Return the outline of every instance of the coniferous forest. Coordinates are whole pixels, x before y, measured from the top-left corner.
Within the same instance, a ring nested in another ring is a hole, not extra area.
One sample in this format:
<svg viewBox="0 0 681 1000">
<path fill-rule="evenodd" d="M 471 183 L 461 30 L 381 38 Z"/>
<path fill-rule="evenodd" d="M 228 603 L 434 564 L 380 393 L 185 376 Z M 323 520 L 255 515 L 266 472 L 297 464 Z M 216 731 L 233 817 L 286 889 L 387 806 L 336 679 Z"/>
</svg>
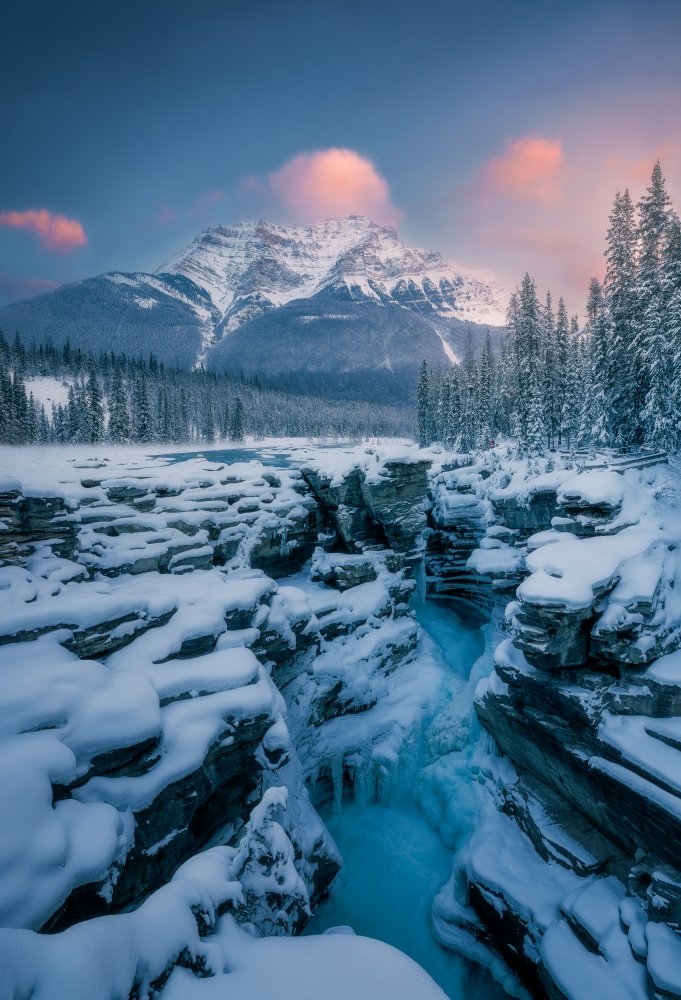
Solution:
<svg viewBox="0 0 681 1000">
<path fill-rule="evenodd" d="M 555 303 L 550 291 L 541 301 L 534 281 L 527 273 L 510 301 L 505 342 L 497 355 L 488 333 L 480 349 L 469 335 L 462 363 L 444 371 L 421 366 L 416 396 L 416 435 L 421 446 L 436 442 L 462 450 L 486 446 L 501 435 L 517 439 L 521 453 L 537 455 L 547 448 L 627 448 L 645 446 L 677 451 L 681 432 L 681 223 L 667 192 L 660 163 L 656 164 L 647 190 L 635 208 L 628 190 L 615 194 L 606 239 L 604 280 L 591 279 L 584 323 L 569 315 L 562 297 Z M 240 441 L 245 435 L 396 436 L 414 433 L 414 414 L 407 408 L 287 394 L 252 380 L 211 373 L 168 368 L 152 356 L 145 362 L 107 351 L 97 355 L 46 341 L 26 347 L 16 337 L 11 344 L 0 332 L 0 441 L 11 443 L 135 443 Z M 67 403 L 47 408 L 31 391 L 33 378 L 54 377 L 69 387 Z"/>
<path fill-rule="evenodd" d="M 593 278 L 589 286 L 585 325 L 569 315 L 562 297 L 556 305 L 550 292 L 540 301 L 534 280 L 527 274 L 509 302 L 506 340 L 497 358 L 488 336 L 478 359 L 470 341 L 461 365 L 445 372 L 430 370 L 422 363 L 417 390 L 417 433 L 421 446 L 437 441 L 462 450 L 485 446 L 501 434 L 516 439 L 522 454 L 538 455 L 548 448 L 627 448 L 647 446 L 676 452 L 681 438 L 681 222 L 672 205 L 659 162 L 653 168 L 650 185 L 635 209 L 628 190 L 617 192 L 609 218 L 605 254 L 605 276 L 603 282 Z"/>
<path fill-rule="evenodd" d="M 198 370 L 189 371 L 167 368 L 152 355 L 147 362 L 106 351 L 98 356 L 65 346 L 60 349 L 45 341 L 25 348 L 17 337 L 10 343 L 0 332 L 0 441 L 11 444 L 62 443 L 211 443 L 227 439 L 238 442 L 245 436 L 397 436 L 412 433 L 413 417 L 409 410 L 357 401 L 349 402 L 294 395 L 264 387 L 258 380 L 239 379 Z M 65 405 L 47 406 L 32 393 L 33 379 L 56 378 L 69 388 Z"/>
</svg>

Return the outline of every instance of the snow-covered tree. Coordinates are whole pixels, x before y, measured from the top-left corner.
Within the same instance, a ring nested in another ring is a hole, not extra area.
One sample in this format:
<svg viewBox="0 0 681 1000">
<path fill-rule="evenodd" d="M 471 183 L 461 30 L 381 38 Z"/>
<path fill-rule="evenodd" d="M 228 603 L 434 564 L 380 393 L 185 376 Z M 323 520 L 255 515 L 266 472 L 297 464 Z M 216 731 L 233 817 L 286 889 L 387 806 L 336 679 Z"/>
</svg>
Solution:
<svg viewBox="0 0 681 1000">
<path fill-rule="evenodd" d="M 587 427 L 583 428 L 591 443 L 599 447 L 610 447 L 613 442 L 611 427 L 611 414 L 608 390 L 610 383 L 610 328 L 601 286 L 596 278 L 592 278 L 589 288 L 589 296 L 587 304 L 587 322 L 586 333 L 591 357 L 590 374 L 590 405 L 592 425 L 590 431 Z"/>
<path fill-rule="evenodd" d="M 421 363 L 416 391 L 417 421 L 417 434 L 419 447 L 427 447 L 430 442 L 430 378 L 427 364 L 425 358 Z"/>
<path fill-rule="evenodd" d="M 124 443 L 130 439 L 130 419 L 127 394 L 124 387 L 122 373 L 119 368 L 115 368 L 112 377 L 109 398 L 109 413 L 108 436 L 113 443 Z"/>
<path fill-rule="evenodd" d="M 244 435 L 243 412 L 243 405 L 240 396 L 237 396 L 232 407 L 232 412 L 230 424 L 230 431 L 229 435 L 231 440 L 235 442 L 239 442 L 243 440 Z"/>
<path fill-rule="evenodd" d="M 637 239 L 634 207 L 627 188 L 623 194 L 617 191 L 611 212 L 605 252 L 606 271 L 603 289 L 611 331 L 609 380 L 607 390 L 613 441 L 620 446 L 628 446 L 640 438 L 639 412 L 642 406 L 636 362 L 634 329 L 636 298 L 636 261 Z"/>
<path fill-rule="evenodd" d="M 496 421 L 496 396 L 494 356 L 489 331 L 487 331 L 481 354 L 478 376 L 478 406 L 479 440 L 480 444 L 485 447 L 494 434 Z"/>
<path fill-rule="evenodd" d="M 84 415 L 84 431 L 83 440 L 89 443 L 95 443 L 101 441 L 104 436 L 104 416 L 102 390 L 97 373 L 93 364 L 90 369 L 86 391 L 86 409 Z"/>
</svg>

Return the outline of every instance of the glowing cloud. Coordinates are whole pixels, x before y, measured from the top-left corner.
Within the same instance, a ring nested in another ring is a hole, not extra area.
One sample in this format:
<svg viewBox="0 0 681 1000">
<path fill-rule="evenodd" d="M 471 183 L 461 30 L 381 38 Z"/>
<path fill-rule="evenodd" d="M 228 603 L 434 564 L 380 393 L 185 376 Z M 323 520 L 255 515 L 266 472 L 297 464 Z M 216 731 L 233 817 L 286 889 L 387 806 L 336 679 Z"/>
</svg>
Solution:
<svg viewBox="0 0 681 1000">
<path fill-rule="evenodd" d="M 264 194 L 275 202 L 292 222 L 313 223 L 328 218 L 356 214 L 365 215 L 381 225 L 397 225 L 403 214 L 393 205 L 388 184 L 372 162 L 354 150 L 343 148 L 331 148 L 298 155 L 270 174 L 263 185 L 254 177 L 246 178 L 241 187 L 242 191 Z"/>
<path fill-rule="evenodd" d="M 509 141 L 504 152 L 500 155 L 489 160 L 483 165 L 480 187 L 482 193 L 515 201 L 534 202 L 549 206 L 560 200 L 562 193 L 562 176 L 565 160 L 561 140 L 527 136 Z"/>
<path fill-rule="evenodd" d="M 0 212 L 0 226 L 11 228 L 27 230 L 37 235 L 41 243 L 45 248 L 64 253 L 72 252 L 75 248 L 86 245 L 87 239 L 85 232 L 81 223 L 76 220 L 68 218 L 62 215 L 55 215 L 45 209 L 37 210 Z"/>
<path fill-rule="evenodd" d="M 450 247 L 452 255 L 490 268 L 511 288 L 528 269 L 541 288 L 566 297 L 568 307 L 582 312 L 590 276 L 603 277 L 605 264 L 603 254 L 610 212 L 615 192 L 628 186 L 635 203 L 647 186 L 655 160 L 659 158 L 675 206 L 681 202 L 681 140 L 663 136 L 654 143 L 626 128 L 626 123 L 604 130 L 578 120 L 575 124 L 561 123 L 564 140 L 527 136 L 510 139 L 497 155 L 481 163 L 470 183 L 457 188 L 450 197 L 452 231 L 461 235 Z"/>
</svg>

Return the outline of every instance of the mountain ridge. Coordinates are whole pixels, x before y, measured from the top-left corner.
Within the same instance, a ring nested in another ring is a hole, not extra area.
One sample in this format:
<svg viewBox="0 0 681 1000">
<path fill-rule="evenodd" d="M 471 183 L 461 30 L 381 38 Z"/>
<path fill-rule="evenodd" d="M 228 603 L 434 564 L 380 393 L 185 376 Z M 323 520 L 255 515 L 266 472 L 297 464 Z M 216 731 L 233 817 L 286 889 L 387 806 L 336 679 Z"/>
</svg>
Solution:
<svg viewBox="0 0 681 1000">
<path fill-rule="evenodd" d="M 482 327 L 492 327 L 498 338 L 509 295 L 491 276 L 460 267 L 436 251 L 413 248 L 400 240 L 395 230 L 357 215 L 306 226 L 259 221 L 209 227 L 164 261 L 155 272 L 109 272 L 0 309 L 0 327 L 23 338 L 65 340 L 85 350 L 111 349 L 140 357 L 153 353 L 167 364 L 257 374 L 265 371 L 270 381 L 312 392 L 314 378 L 330 392 L 352 397 L 360 384 L 365 398 L 411 398 L 413 392 L 402 385 L 413 380 L 415 368 L 423 357 L 433 366 L 447 367 L 459 361 L 468 332 L 479 342 Z"/>
</svg>

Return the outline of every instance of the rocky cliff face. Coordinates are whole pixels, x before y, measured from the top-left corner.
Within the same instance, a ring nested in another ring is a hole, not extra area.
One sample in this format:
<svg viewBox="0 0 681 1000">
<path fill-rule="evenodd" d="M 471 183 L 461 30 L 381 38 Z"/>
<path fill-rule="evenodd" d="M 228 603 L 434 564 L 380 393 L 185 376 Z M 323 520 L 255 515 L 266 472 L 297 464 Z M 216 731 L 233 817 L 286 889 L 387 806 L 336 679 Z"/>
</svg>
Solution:
<svg viewBox="0 0 681 1000">
<path fill-rule="evenodd" d="M 487 795 L 481 823 L 461 861 L 461 909 L 443 907 L 440 917 L 494 945 L 538 996 L 582 999 L 599 990 L 612 997 L 681 996 L 678 959 L 681 955 L 681 853 L 678 848 L 681 787 L 678 782 L 681 742 L 677 740 L 680 668 L 677 580 L 681 571 L 676 486 L 663 467 L 642 471 L 587 470 L 579 474 L 563 469 L 518 480 L 492 464 L 441 474 L 434 482 L 433 532 L 429 545 L 430 589 L 462 594 L 499 611 L 509 581 L 516 592 L 498 626 L 503 637 L 494 654 L 494 672 L 477 686 L 476 713 L 504 756 L 482 758 L 481 771 Z"/>
<path fill-rule="evenodd" d="M 410 609 L 411 569 L 423 527 L 427 463 L 389 462 L 370 477 L 355 470 L 330 502 L 330 482 L 318 476 L 316 494 L 296 470 L 213 464 L 199 459 L 169 467 L 159 461 L 66 461 L 59 457 L 59 489 L 6 479 L 0 483 L 2 540 L 0 639 L 0 795 L 8 833 L 0 848 L 0 926 L 21 929 L 88 932 L 105 915 L 154 909 L 159 891 L 184 898 L 187 877 L 218 895 L 211 907 L 193 906 L 184 949 L 226 912 L 264 935 L 300 930 L 339 869 L 340 858 L 313 806 L 360 779 L 375 788 L 386 779 L 388 749 L 378 728 L 360 769 L 356 720 L 370 716 L 385 693 L 386 679 L 412 660 L 420 637 Z M 200 972 L 201 961 L 170 949 L 151 978 L 160 982 L 177 960 Z M 13 953 L 29 939 L 2 930 L 0 952 Z M 408 719 L 402 731 L 388 733 L 391 753 L 410 735 Z M 13 979 L 11 996 L 28 997 L 40 984 L 39 978 L 24 988 Z M 147 982 L 138 968 L 125 989 L 141 991 Z M 353 535 L 339 506 L 365 528 Z M 43 955 L 43 935 L 34 935 L 36 955 Z M 311 576 L 294 576 L 311 558 Z"/>
<path fill-rule="evenodd" d="M 161 983 L 178 962 L 194 975 L 210 973 L 214 929 L 221 914 L 266 936 L 300 930 L 341 864 L 314 806 L 352 794 L 362 801 L 385 798 L 405 781 L 411 745 L 421 724 L 424 660 L 414 661 L 421 637 L 408 602 L 425 559 L 426 589 L 472 602 L 489 617 L 494 669 L 475 689 L 475 710 L 487 736 L 473 748 L 466 714 L 480 670 L 462 687 L 427 736 L 439 749 L 422 787 L 436 790 L 443 814 L 457 810 L 461 776 L 480 792 L 480 815 L 471 841 L 458 849 L 456 874 L 434 903 L 437 938 L 476 957 L 480 946 L 498 952 L 537 997 L 583 1000 L 597 991 L 615 999 L 681 996 L 681 782 L 681 558 L 677 479 L 663 467 L 641 460 L 641 468 L 532 468 L 497 451 L 475 461 L 463 455 L 429 473 L 430 456 L 385 448 L 313 456 L 298 470 L 214 464 L 200 459 L 170 467 L 159 460 L 56 461 L 47 490 L 29 470 L 26 482 L 1 481 L 0 801 L 26 804 L 6 811 L 8 836 L 0 844 L 0 951 L 7 956 L 31 949 L 34 979 L 12 978 L 12 995 L 30 998 L 52 968 L 49 929 L 86 941 L 98 920 L 146 921 L 167 904 L 183 929 L 176 942 L 142 959 L 125 980 L 128 992 Z"/>
</svg>

